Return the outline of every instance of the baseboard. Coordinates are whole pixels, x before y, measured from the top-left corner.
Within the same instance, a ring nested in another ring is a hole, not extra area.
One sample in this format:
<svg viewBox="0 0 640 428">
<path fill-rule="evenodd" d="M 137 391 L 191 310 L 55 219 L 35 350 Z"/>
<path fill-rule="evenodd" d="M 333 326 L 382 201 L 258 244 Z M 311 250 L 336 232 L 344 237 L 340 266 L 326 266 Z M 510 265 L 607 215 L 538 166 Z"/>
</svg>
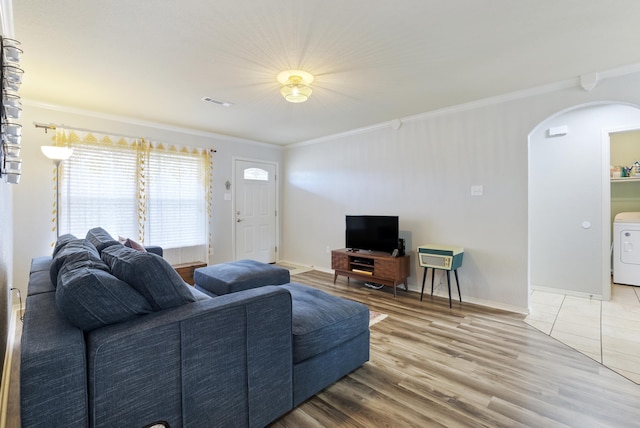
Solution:
<svg viewBox="0 0 640 428">
<path fill-rule="evenodd" d="M 11 371 L 13 356 L 13 352 L 15 341 L 16 325 L 21 309 L 19 305 L 13 305 L 11 309 L 11 313 L 8 331 L 7 334 L 7 343 L 5 351 L 5 356 L 3 365 L 2 378 L 0 385 L 0 428 L 6 428 L 8 403 L 11 377 L 12 375 Z"/>
<path fill-rule="evenodd" d="M 463 294 L 462 303 L 469 303 L 500 310 L 522 314 L 527 315 L 529 314 L 529 309 L 513 305 L 505 304 L 493 301 L 490 301 L 464 296 L 464 292 Z M 448 292 L 435 290 L 433 295 L 440 297 L 448 299 L 449 297 Z M 451 297 L 453 302 L 459 302 L 457 292 L 452 290 L 452 295 Z"/>
<path fill-rule="evenodd" d="M 532 285 L 531 288 L 532 291 L 539 291 L 576 297 L 599 300 L 603 300 L 602 295 L 600 294 L 591 294 L 582 292 L 578 292 L 569 290 L 554 288 L 535 286 Z"/>
<path fill-rule="evenodd" d="M 463 303 L 466 302 L 496 309 L 528 315 L 529 311 L 528 308 L 505 304 L 493 301 L 489 301 L 481 299 L 477 299 L 472 297 L 467 297 L 463 296 Z M 409 283 L 408 286 L 408 291 L 414 293 L 419 294 L 422 288 L 417 284 Z M 312 268 L 317 271 L 334 275 L 334 270 L 326 268 L 306 265 L 308 267 Z M 433 295 L 440 297 L 448 298 L 448 292 L 436 289 Z M 285 263 L 291 263 L 297 265 L 306 266 L 296 262 L 282 261 Z M 404 286 L 399 286 L 402 291 Z M 456 298 L 453 294 L 452 299 Z"/>
<path fill-rule="evenodd" d="M 309 265 L 296 262 L 288 260 L 278 260 L 275 264 L 280 263 L 288 265 L 297 266 L 298 266 L 307 268 L 318 269 L 312 265 Z"/>
</svg>

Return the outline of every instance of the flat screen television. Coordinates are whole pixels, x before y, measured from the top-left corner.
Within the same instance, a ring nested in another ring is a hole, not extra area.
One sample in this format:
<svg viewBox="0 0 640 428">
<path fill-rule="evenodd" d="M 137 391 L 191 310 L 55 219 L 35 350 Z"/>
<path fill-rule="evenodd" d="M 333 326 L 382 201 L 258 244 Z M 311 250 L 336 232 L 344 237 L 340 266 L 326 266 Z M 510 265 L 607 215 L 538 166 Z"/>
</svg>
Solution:
<svg viewBox="0 0 640 428">
<path fill-rule="evenodd" d="M 394 249 L 398 249 L 399 235 L 399 221 L 398 216 L 356 215 L 346 215 L 346 247 L 353 250 L 366 250 L 392 253 Z"/>
</svg>

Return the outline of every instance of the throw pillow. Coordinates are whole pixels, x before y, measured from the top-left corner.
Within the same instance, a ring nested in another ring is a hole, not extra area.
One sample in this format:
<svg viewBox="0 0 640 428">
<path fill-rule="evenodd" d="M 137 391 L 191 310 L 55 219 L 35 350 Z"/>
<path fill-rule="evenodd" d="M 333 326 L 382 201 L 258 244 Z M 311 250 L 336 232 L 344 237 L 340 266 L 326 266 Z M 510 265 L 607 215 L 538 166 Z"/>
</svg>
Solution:
<svg viewBox="0 0 640 428">
<path fill-rule="evenodd" d="M 52 256 L 54 256 L 67 244 L 72 241 L 77 240 L 77 239 L 74 235 L 70 234 L 66 234 L 59 236 L 54 247 L 53 253 Z"/>
<path fill-rule="evenodd" d="M 110 273 L 109 268 L 102 259 L 96 258 L 95 254 L 85 251 L 82 251 L 71 254 L 65 258 L 58 272 L 57 283 L 59 283 L 62 276 L 69 272 L 81 267 L 85 267 L 104 271 Z"/>
<path fill-rule="evenodd" d="M 101 253 L 103 249 L 107 248 L 107 247 L 120 244 L 118 241 L 113 239 L 113 238 L 107 231 L 100 227 L 90 229 L 87 233 L 86 238 L 95 246 L 99 253 Z"/>
<path fill-rule="evenodd" d="M 72 255 L 81 254 L 75 257 L 78 257 L 87 260 L 101 261 L 100 255 L 94 245 L 89 241 L 85 239 L 77 239 L 69 242 L 60 250 L 56 254 L 53 258 L 49 269 L 51 281 L 55 288 L 57 285 L 58 273 L 67 258 Z"/>
<path fill-rule="evenodd" d="M 189 291 L 188 286 L 170 264 L 163 258 L 153 253 L 137 251 L 127 247 L 119 247 L 113 246 L 103 250 L 102 259 L 110 267 L 111 273 L 119 279 L 127 283 L 146 298 L 154 311 L 175 307 L 195 301 L 193 294 Z"/>
<path fill-rule="evenodd" d="M 56 303 L 61 312 L 77 327 L 85 331 L 89 331 L 103 326 L 120 322 L 151 312 L 151 308 L 143 296 L 142 296 L 127 284 L 105 271 L 79 265 L 74 269 L 61 273 L 59 284 L 56 291 Z"/>
<path fill-rule="evenodd" d="M 146 250 L 144 246 L 137 242 L 128 238 L 127 238 L 124 244 L 125 246 L 136 250 L 145 252 Z"/>
</svg>

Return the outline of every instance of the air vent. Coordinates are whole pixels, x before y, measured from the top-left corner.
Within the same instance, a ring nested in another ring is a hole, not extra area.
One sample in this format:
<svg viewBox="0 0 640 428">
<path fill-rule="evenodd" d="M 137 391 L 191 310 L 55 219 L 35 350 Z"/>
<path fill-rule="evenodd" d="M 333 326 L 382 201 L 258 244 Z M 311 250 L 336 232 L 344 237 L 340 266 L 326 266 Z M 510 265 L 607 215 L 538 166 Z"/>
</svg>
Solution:
<svg viewBox="0 0 640 428">
<path fill-rule="evenodd" d="M 204 97 L 200 100 L 203 101 L 219 105 L 226 107 L 229 107 L 233 105 L 234 104 L 226 101 L 219 100 L 209 97 Z"/>
</svg>

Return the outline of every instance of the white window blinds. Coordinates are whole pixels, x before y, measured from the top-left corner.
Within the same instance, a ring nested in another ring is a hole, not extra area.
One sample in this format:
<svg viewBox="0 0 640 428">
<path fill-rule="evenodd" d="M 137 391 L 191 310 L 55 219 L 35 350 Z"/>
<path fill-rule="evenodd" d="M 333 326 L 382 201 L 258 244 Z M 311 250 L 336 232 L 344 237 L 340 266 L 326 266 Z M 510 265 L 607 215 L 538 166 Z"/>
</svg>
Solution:
<svg viewBox="0 0 640 428">
<path fill-rule="evenodd" d="M 135 152 L 128 148 L 110 147 L 79 143 L 73 145 L 74 151 L 72 157 L 65 162 L 61 171 L 60 214 L 60 233 L 70 233 L 79 237 L 84 237 L 89 229 L 99 226 L 110 232 L 116 239 L 118 235 L 139 240 L 138 225 L 137 164 Z"/>
<path fill-rule="evenodd" d="M 209 150 L 153 144 L 143 140 L 104 136 L 78 131 L 57 129 L 56 144 L 69 146 L 74 149 L 73 156 L 61 164 L 60 201 L 60 234 L 70 233 L 82 238 L 90 228 L 101 226 L 115 238 L 122 236 L 138 240 L 147 245 L 159 245 L 165 249 L 165 256 L 176 263 L 205 258 L 211 243 L 208 227 L 210 221 L 211 181 L 211 155 Z M 181 260 L 183 253 L 192 260 Z"/>
<path fill-rule="evenodd" d="M 202 158 L 189 153 L 167 152 L 163 150 L 155 150 L 150 153 L 146 171 L 147 210 L 146 214 L 145 239 L 150 242 L 157 243 L 166 248 L 174 248 L 207 244 L 207 235 L 203 232 L 207 224 L 205 200 L 205 189 L 203 185 L 203 167 Z"/>
</svg>

